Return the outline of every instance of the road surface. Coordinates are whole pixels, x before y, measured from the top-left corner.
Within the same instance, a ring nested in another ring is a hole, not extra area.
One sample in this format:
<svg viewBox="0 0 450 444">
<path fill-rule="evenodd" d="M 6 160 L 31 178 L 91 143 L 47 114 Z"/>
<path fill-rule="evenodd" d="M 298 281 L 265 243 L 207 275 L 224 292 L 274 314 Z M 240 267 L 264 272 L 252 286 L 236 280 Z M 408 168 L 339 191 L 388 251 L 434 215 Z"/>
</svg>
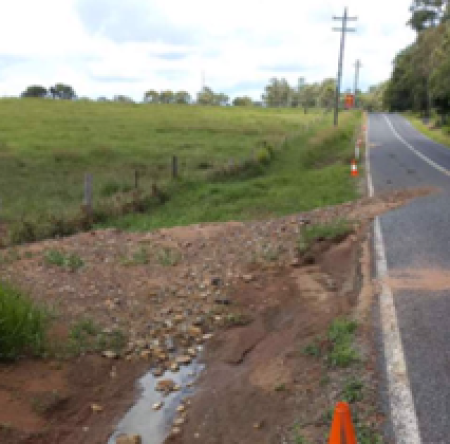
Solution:
<svg viewBox="0 0 450 444">
<path fill-rule="evenodd" d="M 409 187 L 428 186 L 437 187 L 442 191 L 417 199 L 403 207 L 381 216 L 374 226 L 380 228 L 382 239 L 375 237 L 375 243 L 381 243 L 381 250 L 377 252 L 378 267 L 383 266 L 383 252 L 389 275 L 398 276 L 404 274 L 418 277 L 417 285 L 403 284 L 401 278 L 389 283 L 385 297 L 392 299 L 396 314 L 393 325 L 381 308 L 379 317 L 385 371 L 384 386 L 385 398 L 390 416 L 388 435 L 399 444 L 431 444 L 450 443 L 450 149 L 435 143 L 415 130 L 406 119 L 394 114 L 370 114 L 368 127 L 369 157 L 369 185 L 375 195 L 383 191 Z M 397 327 L 400 339 L 397 344 L 394 335 Z M 403 362 L 407 365 L 403 373 Z"/>
</svg>

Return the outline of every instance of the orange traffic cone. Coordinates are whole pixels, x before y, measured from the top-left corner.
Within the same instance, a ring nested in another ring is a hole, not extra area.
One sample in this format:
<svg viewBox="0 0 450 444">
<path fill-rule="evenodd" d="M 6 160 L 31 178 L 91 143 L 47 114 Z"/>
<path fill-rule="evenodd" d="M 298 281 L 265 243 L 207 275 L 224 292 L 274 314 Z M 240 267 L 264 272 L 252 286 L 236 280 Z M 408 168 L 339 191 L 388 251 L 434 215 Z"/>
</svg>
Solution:
<svg viewBox="0 0 450 444">
<path fill-rule="evenodd" d="M 357 444 L 355 430 L 352 422 L 351 417 L 350 409 L 348 404 L 344 402 L 338 402 L 335 408 L 329 441 L 329 444 Z"/>
<path fill-rule="evenodd" d="M 355 160 L 353 159 L 351 163 L 351 176 L 354 177 L 358 176 L 357 164 Z"/>
</svg>

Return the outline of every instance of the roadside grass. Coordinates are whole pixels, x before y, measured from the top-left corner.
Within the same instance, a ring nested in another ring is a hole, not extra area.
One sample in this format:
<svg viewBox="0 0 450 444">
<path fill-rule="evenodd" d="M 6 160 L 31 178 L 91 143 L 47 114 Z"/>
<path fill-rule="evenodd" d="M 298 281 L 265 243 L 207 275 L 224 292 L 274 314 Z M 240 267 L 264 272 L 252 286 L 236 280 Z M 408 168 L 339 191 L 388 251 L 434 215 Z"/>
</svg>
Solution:
<svg viewBox="0 0 450 444">
<path fill-rule="evenodd" d="M 337 318 L 331 324 L 328 329 L 326 336 L 318 336 L 309 344 L 303 350 L 303 354 L 309 356 L 317 358 L 323 358 L 330 368 L 345 368 L 350 366 L 360 360 L 357 350 L 354 348 L 353 343 L 357 329 L 357 325 L 355 321 L 345 318 Z"/>
<path fill-rule="evenodd" d="M 39 355 L 44 351 L 46 344 L 49 315 L 45 309 L 37 305 L 25 294 L 10 285 L 0 281 L 0 360 L 8 360 L 15 359 L 23 354 L 30 353 L 34 355 Z"/>
<path fill-rule="evenodd" d="M 303 354 L 312 358 L 322 360 L 326 365 L 326 373 L 323 377 L 320 384 L 324 391 L 328 386 L 333 393 L 334 402 L 343 401 L 350 403 L 352 414 L 352 418 L 355 429 L 358 444 L 380 444 L 384 442 L 379 430 L 372 422 L 374 410 L 371 399 L 370 389 L 366 386 L 362 377 L 363 366 L 360 365 L 362 360 L 355 346 L 356 335 L 358 326 L 356 322 L 346 317 L 335 318 L 328 328 L 327 332 L 323 335 L 315 337 L 312 342 L 303 349 Z M 324 408 L 320 421 L 328 433 L 331 427 L 334 413 L 334 404 Z M 301 429 L 295 429 L 294 442 L 296 436 L 302 437 Z M 368 393 L 368 399 L 365 398 Z"/>
<path fill-rule="evenodd" d="M 349 173 L 349 167 L 354 149 L 351 142 L 355 127 L 361 120 L 361 113 L 347 113 L 342 116 L 340 128 L 330 128 L 331 122 L 322 123 L 308 132 L 297 134 L 287 140 L 283 147 L 276 151 L 271 162 L 266 166 L 263 175 L 243 179 L 234 177 L 233 180 L 213 181 L 194 181 L 187 178 L 181 178 L 178 183 L 178 189 L 164 205 L 156 207 L 147 213 L 126 215 L 110 219 L 97 227 L 116 227 L 120 229 L 138 231 L 147 231 L 163 227 L 170 227 L 205 222 L 217 222 L 231 220 L 246 220 L 280 216 L 346 202 L 357 198 L 357 188 Z M 317 134 L 323 131 L 328 135 L 318 141 Z"/>
<path fill-rule="evenodd" d="M 351 233 L 352 229 L 348 221 L 344 220 L 338 220 L 328 224 L 317 224 L 303 227 L 298 240 L 298 248 L 300 253 L 306 252 L 313 243 L 319 240 L 330 240 L 339 239 L 346 236 Z"/>
<path fill-rule="evenodd" d="M 353 343 L 357 327 L 356 322 L 345 318 L 340 318 L 333 321 L 328 332 L 328 338 L 331 342 L 331 347 L 327 359 L 328 364 L 332 367 L 347 367 L 359 361 L 359 357 L 358 353 L 354 347 Z"/>
<path fill-rule="evenodd" d="M 431 128 L 423 122 L 417 115 L 410 113 L 405 113 L 404 115 L 416 129 L 428 137 L 432 140 L 447 147 L 450 147 L 450 126 L 444 126 L 436 128 Z M 429 121 L 433 124 L 433 119 Z"/>
</svg>

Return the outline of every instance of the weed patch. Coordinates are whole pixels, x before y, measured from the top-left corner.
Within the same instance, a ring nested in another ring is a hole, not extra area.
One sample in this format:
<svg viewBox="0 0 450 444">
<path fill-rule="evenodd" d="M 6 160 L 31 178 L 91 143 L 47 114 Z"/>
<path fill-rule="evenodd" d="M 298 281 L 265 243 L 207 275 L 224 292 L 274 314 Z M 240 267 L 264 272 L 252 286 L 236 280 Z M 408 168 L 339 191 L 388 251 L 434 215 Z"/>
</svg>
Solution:
<svg viewBox="0 0 450 444">
<path fill-rule="evenodd" d="M 69 353 L 76 355 L 93 351 L 102 351 L 109 350 L 119 354 L 126 344 L 127 339 L 124 333 L 119 330 L 114 330 L 110 332 L 106 332 L 103 330 L 89 318 L 85 318 L 74 323 L 71 327 L 69 334 L 69 343 L 67 348 Z"/>
<path fill-rule="evenodd" d="M 146 248 L 141 246 L 138 250 L 133 253 L 131 258 L 125 258 L 122 260 L 122 264 L 127 266 L 138 265 L 145 265 L 149 263 L 149 254 Z"/>
<path fill-rule="evenodd" d="M 81 257 L 75 254 L 71 253 L 67 254 L 61 251 L 52 249 L 45 252 L 44 259 L 47 264 L 65 268 L 73 272 L 84 266 L 84 262 Z"/>
<path fill-rule="evenodd" d="M 49 317 L 45 309 L 34 303 L 28 296 L 11 286 L 4 283 L 0 282 L 0 360 L 16 359 L 20 354 L 29 352 L 33 354 L 40 354 L 43 350 L 45 346 Z"/>
<path fill-rule="evenodd" d="M 178 250 L 167 248 L 162 248 L 157 251 L 156 255 L 158 263 L 163 266 L 174 266 L 178 264 L 181 260 L 182 258 L 181 254 Z"/>
<path fill-rule="evenodd" d="M 346 237 L 352 230 L 349 223 L 344 220 L 340 220 L 333 223 L 328 224 L 304 226 L 298 241 L 298 248 L 300 253 L 305 253 L 314 242 L 325 240 L 340 240 Z"/>
<path fill-rule="evenodd" d="M 359 356 L 353 345 L 353 341 L 357 326 L 357 322 L 342 318 L 334 321 L 330 327 L 328 333 L 328 337 L 331 342 L 331 349 L 327 358 L 328 364 L 332 367 L 347 367 L 359 360 Z"/>
</svg>

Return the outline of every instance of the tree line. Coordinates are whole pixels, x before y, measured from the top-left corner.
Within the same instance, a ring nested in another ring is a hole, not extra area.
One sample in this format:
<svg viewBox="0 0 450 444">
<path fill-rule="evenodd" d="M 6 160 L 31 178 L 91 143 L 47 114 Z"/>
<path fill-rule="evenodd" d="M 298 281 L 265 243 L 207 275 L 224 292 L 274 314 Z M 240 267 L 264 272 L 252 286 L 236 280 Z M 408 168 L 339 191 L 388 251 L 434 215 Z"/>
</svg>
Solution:
<svg viewBox="0 0 450 444">
<path fill-rule="evenodd" d="M 410 8 L 411 16 L 408 24 L 416 33 L 416 39 L 413 43 L 398 53 L 393 63 L 393 71 L 391 79 L 382 86 L 382 103 L 385 108 L 391 111 L 399 111 L 412 110 L 428 117 L 434 109 L 444 121 L 450 110 L 450 11 L 449 0 L 414 0 Z"/>
<path fill-rule="evenodd" d="M 170 90 L 157 91 L 153 89 L 146 91 L 143 95 L 142 102 L 152 104 L 179 104 L 188 105 L 193 104 L 215 106 L 254 106 L 277 107 L 301 107 L 306 111 L 310 108 L 325 108 L 330 109 L 334 106 L 336 85 L 335 79 L 327 78 L 321 82 L 307 83 L 304 77 L 299 78 L 295 86 L 290 85 L 286 79 L 274 77 L 270 79 L 264 90 L 260 100 L 254 100 L 247 96 L 237 96 L 230 102 L 229 96 L 223 93 L 213 91 L 210 87 L 206 86 L 196 95 L 195 99 L 186 91 L 175 92 Z M 29 97 L 74 100 L 92 100 L 86 97 L 78 97 L 70 85 L 59 83 L 47 89 L 39 85 L 31 85 L 22 93 L 20 97 Z M 111 101 L 125 103 L 134 103 L 133 99 L 124 95 L 116 95 L 111 99 L 101 96 L 96 100 L 102 102 Z"/>
</svg>

